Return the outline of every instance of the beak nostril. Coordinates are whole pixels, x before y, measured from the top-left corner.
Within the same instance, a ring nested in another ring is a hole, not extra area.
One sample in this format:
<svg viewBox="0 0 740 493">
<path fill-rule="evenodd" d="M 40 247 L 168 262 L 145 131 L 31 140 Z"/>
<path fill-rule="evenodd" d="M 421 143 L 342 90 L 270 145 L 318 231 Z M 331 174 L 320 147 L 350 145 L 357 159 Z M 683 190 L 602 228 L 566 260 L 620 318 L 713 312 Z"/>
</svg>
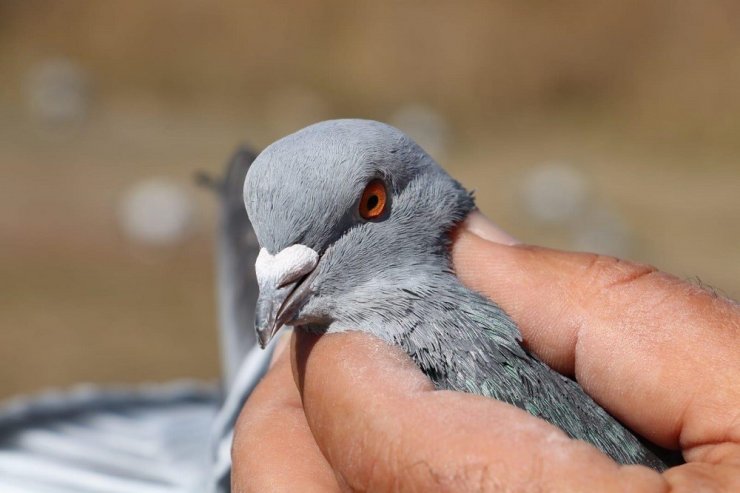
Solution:
<svg viewBox="0 0 740 493">
<path fill-rule="evenodd" d="M 295 244 L 285 248 L 274 255 L 270 254 L 265 248 L 262 248 L 255 263 L 255 268 L 259 284 L 268 284 L 274 287 L 284 286 L 296 281 L 313 270 L 318 262 L 318 253 L 305 245 Z"/>
</svg>

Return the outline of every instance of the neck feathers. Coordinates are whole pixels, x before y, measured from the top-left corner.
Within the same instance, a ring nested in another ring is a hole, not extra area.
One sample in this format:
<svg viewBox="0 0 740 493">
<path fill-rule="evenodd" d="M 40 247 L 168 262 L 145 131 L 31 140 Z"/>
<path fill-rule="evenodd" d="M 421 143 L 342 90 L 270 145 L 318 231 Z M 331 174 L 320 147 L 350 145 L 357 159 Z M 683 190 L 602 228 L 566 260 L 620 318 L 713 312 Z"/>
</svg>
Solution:
<svg viewBox="0 0 740 493">
<path fill-rule="evenodd" d="M 515 323 L 502 309 L 480 295 L 465 288 L 452 273 L 446 275 L 447 280 L 445 289 L 431 289 L 414 293 L 416 297 L 412 312 L 424 314 L 411 320 L 405 320 L 402 329 L 392 341 L 401 346 L 440 387 L 450 387 L 444 382 L 461 380 L 466 381 L 482 368 L 506 361 L 513 357 L 519 359 L 529 357 L 520 344 L 521 338 Z"/>
</svg>

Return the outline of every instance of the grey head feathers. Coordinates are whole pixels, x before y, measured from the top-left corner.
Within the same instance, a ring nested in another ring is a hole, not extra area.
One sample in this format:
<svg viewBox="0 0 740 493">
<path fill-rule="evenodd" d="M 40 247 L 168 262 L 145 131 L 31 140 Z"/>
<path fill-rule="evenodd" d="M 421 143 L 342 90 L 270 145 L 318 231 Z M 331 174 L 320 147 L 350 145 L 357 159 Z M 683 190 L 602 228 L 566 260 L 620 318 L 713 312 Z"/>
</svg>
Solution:
<svg viewBox="0 0 740 493">
<path fill-rule="evenodd" d="M 423 175 L 435 175 L 436 180 L 426 180 L 434 188 L 428 196 L 441 198 L 439 178 L 447 181 L 445 189 L 454 193 L 446 200 L 457 200 L 464 209 L 472 209 L 473 203 L 461 186 L 448 177 L 441 169 L 423 150 L 400 131 L 383 123 L 361 120 L 335 120 L 315 124 L 282 139 L 267 147 L 258 157 L 245 184 L 244 193 L 245 202 L 261 245 L 274 253 L 294 243 L 304 244 L 321 253 L 334 241 L 353 227 L 362 227 L 356 206 L 365 185 L 374 178 L 383 178 L 395 197 Z"/>
<path fill-rule="evenodd" d="M 256 325 L 261 343 L 265 343 L 284 324 L 316 332 L 364 331 L 403 348 L 440 389 L 444 388 L 489 396 L 517 406 L 560 427 L 571 437 L 591 442 L 622 464 L 645 464 L 660 470 L 665 467 L 641 442 L 585 394 L 577 383 L 553 371 L 521 346 L 517 325 L 494 303 L 463 286 L 453 272 L 449 253 L 450 233 L 475 206 L 471 195 L 445 172 L 434 160 L 402 132 L 385 124 L 363 120 L 335 120 L 315 124 L 275 142 L 256 158 L 248 173 L 244 188 L 245 205 L 262 249 L 257 261 L 260 286 Z M 365 193 L 374 180 L 381 180 L 387 191 L 387 204 L 382 214 L 369 220 L 360 212 Z"/>
<path fill-rule="evenodd" d="M 403 289 L 418 289 L 426 284 L 424 271 L 436 276 L 452 273 L 448 257 L 449 237 L 447 233 L 475 207 L 469 193 L 448 175 L 417 145 L 397 129 L 381 123 L 362 120 L 336 120 L 316 124 L 273 143 L 259 155 L 248 172 L 244 191 L 246 206 L 258 239 L 266 254 L 275 255 L 296 243 L 312 249 L 321 257 L 307 282 L 290 284 L 270 297 L 260 295 L 258 306 L 258 332 L 274 333 L 275 327 L 265 327 L 274 321 L 325 331 L 343 330 L 363 321 L 365 330 L 385 339 L 398 330 L 384 322 L 392 313 L 383 308 L 404 295 Z M 376 219 L 366 220 L 359 215 L 359 202 L 368 183 L 377 179 L 384 181 L 388 194 L 386 212 Z M 280 317 L 276 312 L 282 306 L 291 306 L 295 312 Z M 297 297 L 301 303 L 285 303 L 290 292 L 294 302 Z"/>
</svg>

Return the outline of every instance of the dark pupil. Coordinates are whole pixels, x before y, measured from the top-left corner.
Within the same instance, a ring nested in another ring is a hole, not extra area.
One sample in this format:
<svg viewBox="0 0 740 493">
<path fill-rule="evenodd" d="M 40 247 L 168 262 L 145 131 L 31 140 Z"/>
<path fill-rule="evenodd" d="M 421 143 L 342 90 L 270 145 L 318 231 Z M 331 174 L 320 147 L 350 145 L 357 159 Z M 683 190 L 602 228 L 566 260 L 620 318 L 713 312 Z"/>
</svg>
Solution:
<svg viewBox="0 0 740 493">
<path fill-rule="evenodd" d="M 375 208 L 378 204 L 379 199 L 378 199 L 377 195 L 372 195 L 368 198 L 367 203 L 367 209 L 371 211 Z"/>
</svg>

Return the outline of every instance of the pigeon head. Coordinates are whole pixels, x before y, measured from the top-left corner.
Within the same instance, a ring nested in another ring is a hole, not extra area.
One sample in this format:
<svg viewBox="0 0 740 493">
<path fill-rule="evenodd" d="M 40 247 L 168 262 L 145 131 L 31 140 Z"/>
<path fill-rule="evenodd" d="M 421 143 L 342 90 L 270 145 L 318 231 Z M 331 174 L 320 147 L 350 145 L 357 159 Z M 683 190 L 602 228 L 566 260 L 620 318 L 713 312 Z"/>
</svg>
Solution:
<svg viewBox="0 0 740 493">
<path fill-rule="evenodd" d="M 407 310 L 402 300 L 421 295 L 441 276 L 450 274 L 449 233 L 474 207 L 473 199 L 465 189 L 442 170 L 427 153 L 400 131 L 386 124 L 363 120 L 333 120 L 312 125 L 273 143 L 258 156 L 250 168 L 244 186 L 245 205 L 261 248 L 255 265 L 260 292 L 256 313 L 256 331 L 263 348 L 283 324 L 319 331 L 365 330 L 382 337 L 398 313 Z"/>
</svg>

